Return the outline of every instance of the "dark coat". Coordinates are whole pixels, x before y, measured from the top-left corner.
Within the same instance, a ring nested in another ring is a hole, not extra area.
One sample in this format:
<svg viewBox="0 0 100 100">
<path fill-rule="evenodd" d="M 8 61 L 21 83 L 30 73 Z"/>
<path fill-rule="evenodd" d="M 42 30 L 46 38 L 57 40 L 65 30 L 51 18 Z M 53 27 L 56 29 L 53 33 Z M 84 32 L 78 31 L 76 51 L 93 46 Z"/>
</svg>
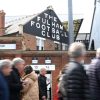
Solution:
<svg viewBox="0 0 100 100">
<path fill-rule="evenodd" d="M 70 61 L 68 65 L 66 65 L 65 69 L 63 71 L 62 78 L 60 84 L 59 83 L 60 87 L 59 85 L 60 89 L 59 87 L 61 93 L 63 96 L 63 100 L 90 100 L 89 97 L 90 96 L 89 93 L 89 87 L 88 78 L 85 71 L 83 66 L 81 64 L 74 61 Z"/>
<path fill-rule="evenodd" d="M 92 61 L 89 67 L 88 72 L 89 77 L 90 89 L 91 96 L 91 100 L 100 100 L 100 59 L 99 58 L 92 60 Z"/>
<path fill-rule="evenodd" d="M 9 100 L 9 95 L 8 86 L 6 81 L 5 78 L 1 72 L 0 73 L 0 100 Z"/>
<path fill-rule="evenodd" d="M 21 100 L 20 97 L 20 91 L 21 91 L 23 87 L 22 86 L 22 82 L 20 80 L 21 78 L 17 69 L 15 68 L 13 68 L 13 70 L 10 75 L 6 77 L 8 84 L 10 92 L 10 100 Z"/>
<path fill-rule="evenodd" d="M 46 96 L 47 98 L 47 87 L 46 80 L 47 78 L 45 76 L 41 75 L 38 77 L 39 90 L 39 96 L 40 100 L 42 100 L 42 96 Z"/>
</svg>

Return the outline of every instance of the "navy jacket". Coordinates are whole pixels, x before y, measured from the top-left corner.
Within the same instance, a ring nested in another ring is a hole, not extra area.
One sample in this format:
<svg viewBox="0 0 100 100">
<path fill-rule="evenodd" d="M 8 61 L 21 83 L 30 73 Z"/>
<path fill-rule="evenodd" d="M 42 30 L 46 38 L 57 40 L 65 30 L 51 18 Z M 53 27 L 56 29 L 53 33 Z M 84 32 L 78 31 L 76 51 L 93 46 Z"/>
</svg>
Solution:
<svg viewBox="0 0 100 100">
<path fill-rule="evenodd" d="M 90 86 L 91 100 L 100 100 L 100 58 L 95 58 L 97 59 L 92 60 L 88 70 L 88 73 Z"/>
<path fill-rule="evenodd" d="M 9 95 L 8 86 L 6 81 L 2 73 L 0 71 L 0 100 L 9 100 Z"/>
</svg>

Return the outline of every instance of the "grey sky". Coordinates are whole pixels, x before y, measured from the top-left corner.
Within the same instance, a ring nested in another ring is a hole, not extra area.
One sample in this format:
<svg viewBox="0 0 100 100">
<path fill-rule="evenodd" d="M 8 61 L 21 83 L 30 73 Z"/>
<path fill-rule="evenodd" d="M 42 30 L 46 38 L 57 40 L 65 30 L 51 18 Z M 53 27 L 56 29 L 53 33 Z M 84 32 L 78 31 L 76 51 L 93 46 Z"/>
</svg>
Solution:
<svg viewBox="0 0 100 100">
<path fill-rule="evenodd" d="M 4 9 L 3 10 L 5 11 L 7 16 L 13 16 L 28 15 L 36 14 L 41 12 L 47 8 L 47 6 L 52 5 L 54 9 L 54 10 L 60 18 L 60 20 L 67 20 L 67 18 L 68 12 L 67 14 L 68 9 L 67 6 L 68 8 L 67 3 L 69 1 L 65 0 L 0 0 L 0 10 Z M 72 0 L 73 2 L 73 10 L 74 18 L 83 18 L 87 21 L 86 22 L 88 21 L 88 24 L 91 23 L 92 13 L 93 15 L 94 0 Z M 87 31 L 89 31 L 90 25 L 88 25 L 87 26 Z M 88 27 L 89 26 L 89 29 Z M 83 29 L 84 31 L 84 28 Z"/>
</svg>

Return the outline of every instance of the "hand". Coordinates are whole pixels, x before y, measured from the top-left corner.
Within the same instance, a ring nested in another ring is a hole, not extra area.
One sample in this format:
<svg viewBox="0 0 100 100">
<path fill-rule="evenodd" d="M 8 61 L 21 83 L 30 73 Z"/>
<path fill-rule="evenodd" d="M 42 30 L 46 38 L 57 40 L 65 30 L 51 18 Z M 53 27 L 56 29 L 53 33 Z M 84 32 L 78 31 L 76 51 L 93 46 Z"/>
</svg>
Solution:
<svg viewBox="0 0 100 100">
<path fill-rule="evenodd" d="M 22 84 L 23 89 L 27 86 L 24 84 Z"/>
<path fill-rule="evenodd" d="M 24 85 L 28 84 L 28 80 L 24 80 L 23 83 Z"/>
<path fill-rule="evenodd" d="M 28 81 L 26 80 L 25 81 L 24 80 L 22 84 L 23 88 L 28 84 Z"/>
<path fill-rule="evenodd" d="M 42 96 L 42 100 L 46 100 L 46 96 Z"/>
</svg>

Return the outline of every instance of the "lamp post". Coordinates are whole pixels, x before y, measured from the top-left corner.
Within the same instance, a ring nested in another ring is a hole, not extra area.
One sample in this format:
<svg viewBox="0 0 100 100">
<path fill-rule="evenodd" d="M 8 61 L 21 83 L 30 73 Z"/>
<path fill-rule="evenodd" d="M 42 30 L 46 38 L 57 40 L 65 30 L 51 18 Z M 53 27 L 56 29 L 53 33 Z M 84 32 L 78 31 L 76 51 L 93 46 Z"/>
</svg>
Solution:
<svg viewBox="0 0 100 100">
<path fill-rule="evenodd" d="M 74 42 L 74 34 L 73 21 L 73 15 L 72 4 L 72 0 L 68 0 L 68 28 L 69 36 L 69 40 L 70 44 Z"/>
</svg>

